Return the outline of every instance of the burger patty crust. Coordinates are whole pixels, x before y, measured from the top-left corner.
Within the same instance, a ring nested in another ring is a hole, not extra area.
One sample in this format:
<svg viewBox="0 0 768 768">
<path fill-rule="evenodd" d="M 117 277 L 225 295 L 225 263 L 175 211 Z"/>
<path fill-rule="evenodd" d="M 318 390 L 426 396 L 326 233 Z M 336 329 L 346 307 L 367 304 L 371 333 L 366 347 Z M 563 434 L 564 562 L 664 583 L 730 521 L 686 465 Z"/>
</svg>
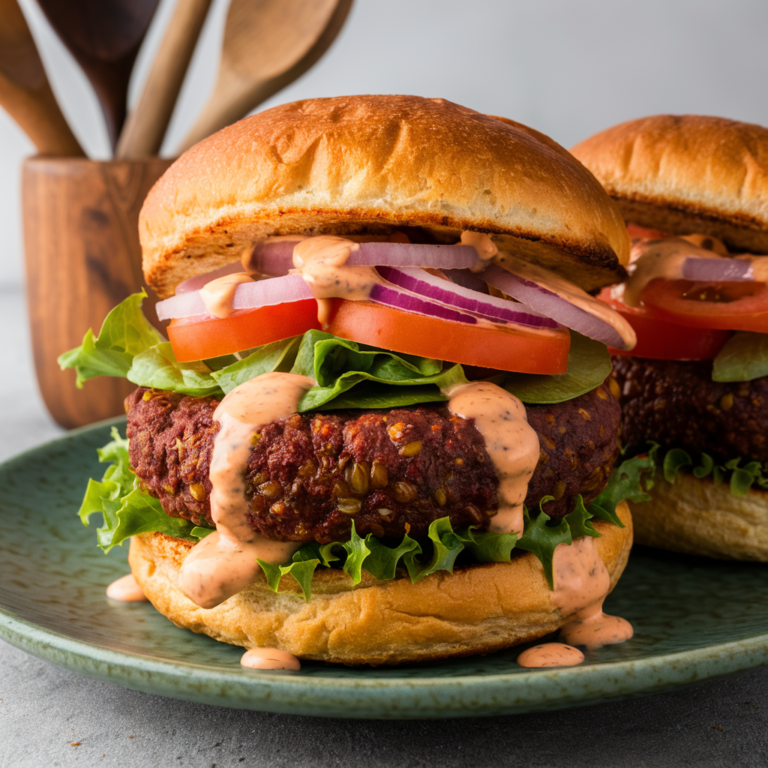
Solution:
<svg viewBox="0 0 768 768">
<path fill-rule="evenodd" d="M 358 534 L 400 538 L 407 531 L 416 537 L 425 535 L 432 520 L 448 516 L 455 529 L 472 524 L 484 529 L 497 509 L 497 476 L 475 422 L 452 415 L 445 406 L 421 406 L 390 410 L 295 414 L 262 427 L 245 471 L 249 520 L 255 531 L 272 539 L 323 543 L 348 540 L 353 519 Z M 212 416 L 219 401 L 139 388 L 126 399 L 131 465 L 149 493 L 159 499 L 168 515 L 185 518 L 199 525 L 212 526 L 209 471 L 217 425 Z M 529 422 L 539 436 L 541 450 L 538 464 L 530 481 L 525 504 L 534 509 L 545 495 L 556 497 L 544 510 L 556 519 L 572 510 L 578 492 L 589 502 L 603 489 L 618 455 L 619 407 L 606 384 L 565 404 L 527 407 Z"/>
<path fill-rule="evenodd" d="M 621 389 L 622 421 L 622 439 L 628 444 L 656 441 L 666 446 L 705 452 L 722 462 L 742 456 L 745 460 L 768 462 L 768 377 L 762 377 L 749 382 L 720 383 L 712 381 L 712 362 L 653 360 L 617 355 L 613 360 L 615 377 Z"/>
</svg>

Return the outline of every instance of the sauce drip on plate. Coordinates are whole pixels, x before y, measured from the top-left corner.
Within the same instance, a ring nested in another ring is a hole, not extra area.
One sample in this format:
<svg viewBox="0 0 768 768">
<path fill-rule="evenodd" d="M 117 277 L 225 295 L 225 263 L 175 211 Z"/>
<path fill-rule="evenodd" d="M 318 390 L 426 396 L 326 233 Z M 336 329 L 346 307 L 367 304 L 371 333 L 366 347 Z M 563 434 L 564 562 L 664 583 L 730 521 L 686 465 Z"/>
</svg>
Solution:
<svg viewBox="0 0 768 768">
<path fill-rule="evenodd" d="M 148 599 L 132 574 L 128 574 L 113 582 L 108 586 L 106 591 L 107 597 L 113 600 L 124 602 L 146 602 Z"/>
<path fill-rule="evenodd" d="M 245 652 L 241 658 L 241 665 L 248 668 L 263 670 L 282 670 L 299 671 L 301 667 L 300 659 L 288 652 L 274 648 L 254 648 Z"/>
<path fill-rule="evenodd" d="M 552 642 L 531 647 L 521 653 L 517 658 L 517 664 L 522 667 L 529 668 L 542 668 L 575 666 L 581 664 L 584 660 L 584 653 L 570 645 L 556 642 Z"/>
<path fill-rule="evenodd" d="M 552 602 L 563 614 L 574 617 L 561 628 L 560 637 L 567 643 L 594 648 L 623 642 L 633 637 L 633 629 L 630 623 L 623 618 L 606 615 L 602 612 L 603 603 L 610 589 L 610 576 L 596 549 L 594 539 L 584 535 L 569 545 L 561 544 L 556 547 L 553 560 L 554 588 Z"/>
</svg>

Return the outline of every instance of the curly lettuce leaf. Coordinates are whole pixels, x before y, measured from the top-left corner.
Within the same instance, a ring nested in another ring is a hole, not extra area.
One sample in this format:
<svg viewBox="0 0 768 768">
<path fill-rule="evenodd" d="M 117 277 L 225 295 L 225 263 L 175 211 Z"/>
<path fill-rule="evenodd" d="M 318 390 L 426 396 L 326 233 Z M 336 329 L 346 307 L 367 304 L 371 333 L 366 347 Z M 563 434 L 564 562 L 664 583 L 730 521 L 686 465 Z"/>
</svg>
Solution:
<svg viewBox="0 0 768 768">
<path fill-rule="evenodd" d="M 179 538 L 196 541 L 211 530 L 198 528 L 188 521 L 168 516 L 158 501 L 140 489 L 136 477 L 130 468 L 128 452 L 128 440 L 120 437 L 118 430 L 114 427 L 111 433 L 112 441 L 98 451 L 100 462 L 110 463 L 101 481 L 89 480 L 85 495 L 78 514 L 84 525 L 89 525 L 91 515 L 98 513 L 102 514 L 103 524 L 96 532 L 99 545 L 106 553 L 132 536 L 142 533 L 159 532 Z"/>
<path fill-rule="evenodd" d="M 731 494 L 738 497 L 746 495 L 750 489 L 768 490 L 768 475 L 759 461 L 743 462 L 742 458 L 738 457 L 719 464 L 709 454 L 702 452 L 692 453 L 679 448 L 668 449 L 662 456 L 660 446 L 651 443 L 650 447 L 644 446 L 640 450 L 646 450 L 653 455 L 666 481 L 673 484 L 681 473 L 690 473 L 700 479 L 711 477 L 716 484 L 728 482 Z M 629 450 L 639 450 L 635 446 Z"/>
<path fill-rule="evenodd" d="M 602 384 L 611 373 L 612 367 L 610 356 L 605 345 L 575 332 L 570 331 L 571 341 L 569 352 L 567 373 L 560 375 L 545 375 L 516 373 L 508 374 L 501 385 L 525 403 L 534 404 L 554 404 L 573 399 L 594 389 Z"/>
<path fill-rule="evenodd" d="M 593 537 L 600 536 L 590 521 L 592 514 L 585 507 L 579 494 L 575 509 L 555 524 L 543 510 L 543 505 L 554 498 L 550 496 L 544 497 L 540 503 L 540 513 L 532 520 L 528 511 L 524 510 L 525 527 L 524 532 L 517 545 L 522 549 L 533 553 L 541 562 L 550 588 L 553 588 L 553 561 L 555 548 L 561 544 L 570 545 L 574 539 L 585 535 Z"/>
<path fill-rule="evenodd" d="M 599 536 L 592 523 L 593 517 L 621 525 L 614 508 L 625 499 L 639 500 L 645 497 L 644 485 L 654 465 L 653 455 L 630 458 L 617 467 L 604 491 L 592 502 L 585 504 L 579 495 L 573 511 L 555 524 L 540 508 L 553 497 L 545 497 L 541 502 L 539 513 L 534 517 L 524 508 L 524 534 L 518 539 L 515 533 L 496 534 L 468 527 L 455 531 L 447 517 L 433 521 L 424 540 L 419 542 L 406 533 L 397 545 L 386 543 L 369 534 L 362 538 L 356 531 L 353 520 L 349 541 L 322 545 L 312 542 L 301 547 L 286 564 L 273 564 L 258 560 L 270 587 L 278 592 L 282 577 L 290 576 L 297 582 L 306 600 L 310 600 L 312 577 L 318 567 L 340 567 L 356 585 L 361 582 L 363 569 L 379 580 L 391 580 L 403 569 L 414 584 L 437 571 L 452 572 L 458 557 L 481 563 L 508 562 L 516 547 L 533 553 L 541 562 L 551 587 L 553 582 L 552 565 L 555 548 L 562 543 L 569 544 L 580 536 Z M 143 491 L 129 464 L 128 443 L 113 427 L 111 442 L 98 451 L 100 461 L 110 464 L 101 481 L 90 480 L 79 514 L 81 520 L 87 526 L 93 513 L 102 514 L 103 524 L 97 531 L 98 545 L 106 552 L 138 533 L 159 532 L 196 542 L 213 531 L 167 515 L 158 501 Z"/>
<path fill-rule="evenodd" d="M 605 487 L 597 498 L 587 504 L 587 509 L 593 517 L 613 523 L 620 527 L 624 527 L 615 511 L 619 503 L 626 500 L 637 502 L 649 501 L 650 497 L 647 492 L 652 486 L 656 465 L 656 461 L 653 455 L 643 455 L 625 459 L 615 468 Z"/>
<path fill-rule="evenodd" d="M 287 565 L 272 565 L 259 561 L 273 590 L 278 591 L 281 577 L 302 575 L 301 588 L 306 600 L 311 596 L 311 578 L 307 579 L 305 569 L 297 574 L 297 563 L 313 563 L 301 569 L 329 567 L 335 559 L 355 584 L 360 583 L 363 569 L 379 580 L 393 579 L 404 566 L 413 584 L 438 571 L 452 572 L 458 556 L 469 556 L 471 562 L 509 562 L 516 546 L 534 554 L 542 564 L 551 589 L 553 585 L 553 561 L 555 548 L 560 544 L 570 545 L 573 540 L 582 536 L 600 537 L 591 520 L 599 519 L 624 527 L 616 513 L 617 505 L 627 499 L 637 501 L 647 498 L 646 490 L 655 466 L 652 456 L 628 458 L 616 468 L 603 492 L 593 501 L 585 504 L 581 496 L 577 496 L 574 510 L 555 524 L 540 508 L 553 497 L 542 498 L 538 514 L 534 517 L 524 508 L 524 534 L 518 539 L 514 533 L 501 534 L 482 532 L 470 527 L 455 531 L 447 517 L 432 521 L 425 541 L 420 543 L 406 533 L 398 545 L 390 546 L 370 534 L 363 539 L 357 534 L 353 521 L 350 542 L 320 546 L 314 543 L 303 546 Z"/>
<path fill-rule="evenodd" d="M 145 317 L 141 308 L 143 301 L 148 295 L 143 291 L 130 296 L 109 312 L 103 323 L 98 336 L 94 335 L 92 328 L 88 330 L 80 346 L 62 354 L 57 360 L 62 370 L 74 368 L 77 374 L 77 387 L 82 388 L 84 382 L 98 376 L 127 377 L 135 356 L 164 341 L 163 337 Z"/>
<path fill-rule="evenodd" d="M 712 378 L 714 382 L 747 382 L 768 375 L 768 334 L 751 332 L 736 332 L 725 344 L 713 361 Z"/>
</svg>

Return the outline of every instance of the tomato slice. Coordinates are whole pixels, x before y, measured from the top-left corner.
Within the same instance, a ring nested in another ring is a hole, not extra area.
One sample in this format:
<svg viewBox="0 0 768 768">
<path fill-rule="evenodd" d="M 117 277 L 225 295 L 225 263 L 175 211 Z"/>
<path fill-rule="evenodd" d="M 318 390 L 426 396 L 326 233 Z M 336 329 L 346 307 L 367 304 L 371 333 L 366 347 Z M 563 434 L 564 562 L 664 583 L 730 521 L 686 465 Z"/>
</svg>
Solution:
<svg viewBox="0 0 768 768">
<path fill-rule="evenodd" d="M 667 360 L 709 360 L 714 359 L 731 335 L 727 330 L 694 328 L 681 325 L 657 318 L 645 307 L 629 307 L 611 295 L 611 288 L 604 288 L 598 298 L 611 306 L 627 320 L 636 332 L 638 341 L 634 349 L 628 351 L 609 348 L 612 355 L 630 355 L 634 357 Z"/>
<path fill-rule="evenodd" d="M 311 329 L 320 329 L 317 317 L 317 302 L 313 299 L 304 299 L 299 301 L 237 312 L 228 318 L 196 317 L 173 320 L 168 328 L 168 335 L 178 362 L 188 362 L 213 358 L 246 350 L 272 342 L 302 334 Z"/>
<path fill-rule="evenodd" d="M 334 299 L 328 332 L 353 341 L 398 352 L 499 370 L 544 374 L 561 374 L 566 372 L 570 339 L 567 329 L 537 331 L 515 330 L 483 324 L 468 324 L 415 314 L 369 302 Z"/>
<path fill-rule="evenodd" d="M 740 330 L 768 333 L 768 284 L 752 282 L 705 284 L 682 280 L 668 280 L 658 279 L 648 284 L 641 295 L 641 301 L 655 317 L 682 325 L 697 328 Z"/>
</svg>

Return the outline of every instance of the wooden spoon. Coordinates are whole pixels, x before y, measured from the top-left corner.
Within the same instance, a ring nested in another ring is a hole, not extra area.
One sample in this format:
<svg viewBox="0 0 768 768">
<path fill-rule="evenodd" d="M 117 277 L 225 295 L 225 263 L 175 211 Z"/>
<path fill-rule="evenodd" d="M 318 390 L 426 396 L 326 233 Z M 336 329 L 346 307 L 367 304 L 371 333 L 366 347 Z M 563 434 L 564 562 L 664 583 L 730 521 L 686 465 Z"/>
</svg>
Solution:
<svg viewBox="0 0 768 768">
<path fill-rule="evenodd" d="M 35 43 L 22 12 L 16 0 L 0 0 L 0 103 L 24 130 L 41 154 L 83 156 L 84 152 L 71 130 L 53 94 Z"/>
<path fill-rule="evenodd" d="M 37 0 L 55 31 L 80 65 L 94 88 L 103 112 L 111 145 L 114 150 L 126 115 L 128 86 L 132 69 L 139 49 L 158 4 L 157 0 Z"/>
<path fill-rule="evenodd" d="M 180 153 L 212 133 L 241 118 L 259 104 L 295 80 L 312 66 L 325 52 L 342 29 L 353 0 L 231 0 L 225 26 L 222 52 L 216 84 L 206 106 L 180 146 Z"/>
<path fill-rule="evenodd" d="M 212 0 L 179 0 L 144 86 L 139 102 L 129 115 L 118 142 L 116 153 L 116 158 L 136 158 L 153 156 L 158 154 L 198 38 Z"/>
</svg>

